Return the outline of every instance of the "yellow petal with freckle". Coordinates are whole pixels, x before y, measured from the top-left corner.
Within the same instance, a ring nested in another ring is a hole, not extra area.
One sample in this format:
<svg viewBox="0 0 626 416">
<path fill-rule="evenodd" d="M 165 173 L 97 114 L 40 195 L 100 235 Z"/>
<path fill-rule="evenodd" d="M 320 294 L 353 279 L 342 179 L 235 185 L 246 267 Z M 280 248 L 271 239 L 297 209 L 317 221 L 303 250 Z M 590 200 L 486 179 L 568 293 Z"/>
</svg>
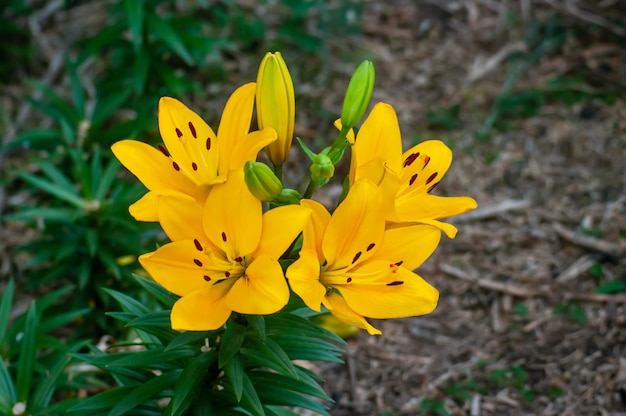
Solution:
<svg viewBox="0 0 626 416">
<path fill-rule="evenodd" d="M 323 253 L 331 269 L 339 269 L 349 266 L 357 261 L 364 261 L 371 255 L 373 247 L 381 242 L 384 230 L 385 218 L 380 190 L 371 181 L 364 180 L 355 182 L 346 198 L 335 211 L 330 220 L 323 237 Z"/>
<path fill-rule="evenodd" d="M 173 194 L 159 194 L 156 199 L 156 204 L 159 222 L 167 236 L 173 241 L 189 239 L 198 239 L 202 240 L 206 239 L 203 232 L 202 223 L 203 206 L 190 196 L 181 193 Z"/>
<path fill-rule="evenodd" d="M 439 295 L 437 290 L 419 276 L 400 265 L 393 275 L 394 282 L 390 284 L 358 284 L 358 280 L 354 279 L 352 284 L 342 286 L 339 290 L 347 303 L 356 313 L 372 318 L 383 319 L 416 316 L 432 312 L 436 307 Z"/>
<path fill-rule="evenodd" d="M 156 208 L 156 198 L 159 192 L 155 191 L 149 191 L 141 198 L 133 204 L 129 206 L 129 213 L 138 221 L 154 222 L 158 221 L 158 214 Z"/>
<path fill-rule="evenodd" d="M 309 220 L 303 230 L 303 239 L 302 250 L 314 250 L 317 254 L 318 259 L 321 264 L 324 260 L 322 246 L 322 240 L 324 232 L 330 220 L 331 216 L 327 209 L 320 203 L 316 201 L 307 199 L 300 200 L 301 205 L 311 209 L 311 215 Z"/>
<path fill-rule="evenodd" d="M 398 198 L 408 194 L 425 194 L 437 184 L 443 177 L 447 171 L 452 161 L 452 152 L 444 143 L 438 140 L 429 140 L 418 144 L 405 152 L 402 156 L 402 171 L 400 175 L 400 189 L 398 193 Z"/>
<path fill-rule="evenodd" d="M 150 190 L 170 189 L 177 190 L 188 193 L 193 193 L 195 186 L 188 178 L 173 168 L 172 160 L 161 152 L 148 144 L 134 140 L 122 140 L 112 145 L 111 150 L 119 161 L 129 170 Z"/>
<path fill-rule="evenodd" d="M 345 323 L 351 325 L 367 330 L 370 335 L 380 335 L 381 331 L 369 324 L 364 317 L 353 310 L 350 307 L 340 295 L 336 293 L 332 293 L 326 297 L 324 304 L 336 318 Z"/>
<path fill-rule="evenodd" d="M 310 308 L 319 312 L 326 290 L 324 286 L 319 282 L 320 272 L 320 263 L 314 250 L 303 248 L 299 254 L 299 259 L 289 266 L 286 273 L 291 288 L 305 303 Z"/>
<path fill-rule="evenodd" d="M 209 258 L 202 251 L 198 250 L 193 240 L 183 240 L 165 244 L 155 251 L 140 256 L 139 261 L 142 266 L 152 277 L 159 284 L 171 292 L 181 296 L 187 295 L 187 294 L 211 284 L 204 279 L 205 272 L 203 267 Z M 200 241 L 201 245 L 207 243 Z M 196 263 L 200 262 L 201 266 Z"/>
<path fill-rule="evenodd" d="M 226 295 L 234 282 L 233 278 L 226 280 L 193 292 L 179 299 L 173 306 L 171 314 L 171 323 L 174 330 L 204 331 L 217 329 L 223 326 L 232 313 L 231 309 L 227 306 Z"/>
<path fill-rule="evenodd" d="M 410 222 L 410 221 L 422 218 L 438 219 L 458 215 L 476 208 L 477 204 L 473 198 L 464 196 L 452 197 L 446 197 L 426 194 L 424 193 L 409 193 L 397 198 L 395 207 L 398 220 Z"/>
<path fill-rule="evenodd" d="M 413 270 L 420 266 L 434 251 L 437 247 L 441 238 L 441 229 L 430 225 L 423 225 L 419 224 L 396 228 L 386 230 L 381 245 L 377 249 L 370 261 L 379 260 L 384 260 L 388 263 L 393 264 L 400 263 L 409 270 Z"/>
<path fill-rule="evenodd" d="M 168 151 L 184 173 L 197 184 L 221 182 L 217 179 L 218 173 L 219 152 L 216 135 L 204 120 L 181 102 L 171 97 L 162 97 L 159 102 L 158 120 L 160 132 Z"/>
<path fill-rule="evenodd" d="M 387 222 L 387 228 L 396 228 L 419 224 L 431 225 L 439 229 L 445 233 L 447 237 L 452 239 L 455 238 L 457 232 L 457 228 L 451 224 L 444 222 L 436 220 L 430 219 L 419 219 L 419 220 L 407 222 Z"/>
<path fill-rule="evenodd" d="M 285 306 L 289 299 L 289 290 L 281 267 L 277 260 L 268 256 L 260 255 L 254 259 L 250 265 L 246 268 L 245 276 L 239 278 L 232 287 L 226 297 L 228 307 L 237 312 L 247 314 L 269 314 L 277 312 Z"/>
<path fill-rule="evenodd" d="M 231 171 L 226 182 L 212 188 L 206 201 L 203 216 L 203 227 L 207 236 L 214 245 L 227 253 L 233 258 L 238 256 L 242 257 L 251 254 L 258 246 L 262 231 L 262 203 L 252 195 L 245 184 L 243 169 Z"/>
<path fill-rule="evenodd" d="M 260 241 L 255 253 L 259 254 L 267 255 L 277 260 L 289 247 L 300 233 L 309 219 L 312 210 L 304 206 L 292 205 L 288 205 L 272 209 L 263 214 L 263 229 Z"/>
</svg>

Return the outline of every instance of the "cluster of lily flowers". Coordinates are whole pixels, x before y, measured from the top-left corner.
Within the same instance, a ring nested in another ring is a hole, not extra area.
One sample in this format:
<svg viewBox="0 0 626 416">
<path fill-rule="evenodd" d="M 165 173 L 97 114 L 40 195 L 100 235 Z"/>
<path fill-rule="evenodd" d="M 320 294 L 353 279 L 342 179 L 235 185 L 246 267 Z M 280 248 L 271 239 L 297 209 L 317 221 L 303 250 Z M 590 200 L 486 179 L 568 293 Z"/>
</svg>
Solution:
<svg viewBox="0 0 626 416">
<path fill-rule="evenodd" d="M 162 97 L 158 106 L 158 125 L 164 144 L 156 147 L 136 140 L 122 140 L 111 147 L 115 155 L 149 190 L 129 211 L 139 221 L 158 221 L 171 242 L 139 257 L 139 262 L 154 280 L 180 298 L 171 310 L 171 325 L 174 330 L 214 330 L 223 326 L 232 313 L 263 315 L 279 312 L 288 302 L 292 291 L 313 311 L 328 311 L 342 322 L 367 330 L 371 334 L 381 334 L 366 318 L 382 319 L 418 316 L 435 310 L 439 292 L 414 271 L 437 249 L 442 232 L 453 239 L 457 228 L 440 220 L 476 208 L 476 202 L 467 196 L 445 197 L 431 194 L 451 164 L 452 152 L 441 140 L 425 141 L 403 152 L 398 118 L 392 106 L 377 102 L 355 134 L 354 129 L 365 114 L 371 97 L 375 74 L 371 62 L 365 61 L 356 70 L 349 83 L 340 119 L 336 123 L 338 134 L 332 145 L 315 154 L 299 139 L 311 161 L 310 182 L 303 194 L 283 186 L 283 165 L 289 154 L 294 133 L 295 103 L 292 78 L 280 53 L 268 53 L 260 64 L 257 80 L 237 88 L 226 103 L 216 135 L 201 117 L 175 98 Z M 331 211 L 312 197 L 316 188 L 328 182 L 345 151 L 350 151 L 350 169 L 338 207 Z M 272 166 L 256 161 L 258 153 L 264 149 Z M 255 106 L 257 130 L 251 128 Z"/>
</svg>

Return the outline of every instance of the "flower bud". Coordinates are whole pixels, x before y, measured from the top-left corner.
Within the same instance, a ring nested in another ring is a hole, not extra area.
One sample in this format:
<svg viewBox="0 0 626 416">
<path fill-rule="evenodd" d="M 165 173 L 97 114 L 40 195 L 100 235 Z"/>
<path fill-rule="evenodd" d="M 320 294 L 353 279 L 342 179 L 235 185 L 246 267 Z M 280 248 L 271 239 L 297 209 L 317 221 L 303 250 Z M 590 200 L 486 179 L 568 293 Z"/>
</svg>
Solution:
<svg viewBox="0 0 626 416">
<path fill-rule="evenodd" d="M 280 52 L 271 53 L 267 52 L 259 67 L 256 89 L 256 103 L 258 126 L 260 130 L 267 127 L 275 128 L 277 135 L 277 140 L 266 147 L 266 151 L 269 158 L 274 165 L 282 165 L 286 159 L 290 150 L 293 136 L 295 119 L 295 99 L 293 83 L 287 67 Z"/>
<path fill-rule="evenodd" d="M 328 155 L 321 153 L 314 158 L 310 167 L 311 177 L 312 181 L 318 186 L 325 185 L 334 174 L 334 165 L 332 161 Z"/>
<path fill-rule="evenodd" d="M 372 62 L 366 60 L 359 65 L 351 77 L 344 100 L 341 115 L 341 122 L 343 127 L 350 128 L 354 127 L 362 118 L 367 108 L 372 95 L 375 77 L 375 70 Z"/>
<path fill-rule="evenodd" d="M 252 194 L 258 199 L 262 201 L 270 201 L 280 195 L 282 190 L 282 183 L 265 163 L 249 161 L 244 164 L 244 177 L 246 185 Z"/>
</svg>

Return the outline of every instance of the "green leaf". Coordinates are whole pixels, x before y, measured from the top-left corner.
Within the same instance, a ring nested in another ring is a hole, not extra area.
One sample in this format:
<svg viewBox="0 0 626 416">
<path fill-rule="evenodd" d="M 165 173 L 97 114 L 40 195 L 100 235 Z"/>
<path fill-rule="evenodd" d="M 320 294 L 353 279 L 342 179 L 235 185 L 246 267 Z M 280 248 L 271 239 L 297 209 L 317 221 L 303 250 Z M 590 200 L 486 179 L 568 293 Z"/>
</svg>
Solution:
<svg viewBox="0 0 626 416">
<path fill-rule="evenodd" d="M 88 308 L 84 308 L 82 309 L 74 310 L 67 312 L 53 315 L 46 319 L 42 319 L 39 325 L 38 332 L 41 334 L 45 334 L 65 324 L 74 320 L 79 317 L 89 314 L 92 311 Z"/>
<path fill-rule="evenodd" d="M 157 283 L 150 279 L 133 273 L 132 276 L 146 291 L 157 299 L 162 303 L 169 309 L 172 309 L 173 304 L 180 298 L 167 290 Z"/>
<path fill-rule="evenodd" d="M 8 220 L 29 222 L 38 220 L 40 218 L 50 222 L 73 223 L 80 217 L 79 212 L 71 211 L 66 208 L 32 208 L 28 209 L 23 209 L 18 212 L 17 213 L 3 216 L 4 219 Z"/>
<path fill-rule="evenodd" d="M 16 174 L 34 186 L 63 200 L 71 204 L 80 209 L 85 208 L 85 201 L 77 193 L 74 189 L 69 190 L 69 189 L 40 178 L 29 173 L 21 171 L 17 171 Z"/>
<path fill-rule="evenodd" d="M 229 360 L 224 368 L 225 375 L 228 379 L 233 390 L 234 395 L 237 402 L 241 400 L 243 392 L 243 377 L 245 373 L 241 357 L 242 356 L 238 353 Z"/>
<path fill-rule="evenodd" d="M 147 382 L 135 388 L 130 392 L 115 405 L 109 414 L 109 416 L 120 416 L 132 409 L 152 398 L 158 397 L 163 394 L 163 390 L 170 388 L 179 377 L 182 371 L 180 370 L 175 370 L 163 374 L 150 380 Z"/>
<path fill-rule="evenodd" d="M 78 66 L 77 62 L 73 62 L 68 58 L 66 58 L 66 66 L 70 82 L 70 86 L 72 98 L 74 104 L 74 108 L 78 116 L 81 120 L 85 120 L 85 98 L 84 89 L 80 79 L 77 72 Z"/>
<path fill-rule="evenodd" d="M 258 335 L 262 339 L 266 337 L 265 319 L 263 315 L 244 315 L 249 325 Z"/>
<path fill-rule="evenodd" d="M 85 242 L 88 250 L 89 256 L 93 258 L 98 251 L 99 245 L 99 240 L 98 229 L 94 228 L 90 228 L 85 230 L 84 237 L 85 235 Z"/>
<path fill-rule="evenodd" d="M 129 25 L 133 46 L 136 53 L 141 49 L 143 38 L 143 18 L 144 12 L 143 8 L 144 0 L 124 0 L 123 3 L 126 16 Z"/>
<path fill-rule="evenodd" d="M 198 348 L 186 347 L 173 350 L 167 352 L 161 349 L 155 349 L 144 351 L 123 354 L 123 356 L 114 360 L 106 365 L 107 368 L 114 367 L 120 367 L 131 368 L 136 367 L 153 368 L 174 361 L 194 357 L 198 352 Z"/>
<path fill-rule="evenodd" d="M 163 343 L 167 343 L 176 336 L 177 333 L 171 329 L 170 316 L 170 310 L 163 310 L 161 311 L 157 311 L 141 315 L 128 322 L 126 326 L 134 328 L 155 336 L 160 339 Z"/>
<path fill-rule="evenodd" d="M 244 408 L 254 416 L 265 416 L 265 413 L 263 409 L 263 406 L 255 389 L 252 383 L 247 375 L 244 372 L 242 376 L 243 382 L 243 391 L 240 404 Z"/>
<path fill-rule="evenodd" d="M 281 373 L 289 375 L 293 377 L 297 377 L 296 371 L 289 357 L 278 344 L 268 337 L 262 340 L 257 337 L 248 336 L 241 350 L 244 358 L 253 362 L 259 366 L 273 369 Z"/>
<path fill-rule="evenodd" d="M 41 148 L 50 149 L 54 148 L 61 140 L 61 136 L 59 130 L 47 129 L 34 129 L 18 134 L 11 142 L 6 145 L 6 147 L 11 148 L 19 147 L 41 149 Z"/>
<path fill-rule="evenodd" d="M 182 372 L 174 387 L 174 392 L 172 396 L 171 411 L 171 415 L 177 416 L 184 415 L 193 397 L 202 386 L 204 380 L 207 376 L 209 367 L 213 365 L 217 358 L 216 350 L 212 350 L 199 355 L 189 362 Z"/>
<path fill-rule="evenodd" d="M 145 48 L 135 55 L 134 59 L 133 84 L 133 90 L 137 95 L 141 95 L 144 91 L 150 68 L 151 64 L 151 60 L 148 52 Z"/>
<path fill-rule="evenodd" d="M 148 308 L 138 301 L 122 293 L 115 290 L 106 288 L 100 289 L 115 299 L 120 305 L 124 311 L 135 314 L 140 315 L 150 312 Z"/>
<path fill-rule="evenodd" d="M 74 185 L 72 181 L 68 178 L 64 172 L 55 166 L 51 163 L 45 160 L 39 160 L 35 162 L 39 168 L 56 184 L 70 191 L 74 191 Z"/>
<path fill-rule="evenodd" d="M 7 331 L 9 318 L 10 315 L 15 285 L 13 279 L 10 279 L 5 286 L 4 291 L 0 300 L 0 345 L 6 345 L 7 341 L 5 337 Z M 0 353 L 2 350 L 0 347 Z"/>
<path fill-rule="evenodd" d="M 97 177 L 99 180 L 94 188 L 95 192 L 93 197 L 97 200 L 103 200 L 109 191 L 110 191 L 111 187 L 116 179 L 122 165 L 116 159 L 112 159 L 106 167 L 104 171 L 101 176 Z"/>
<path fill-rule="evenodd" d="M 314 400 L 301 395 L 299 390 L 303 390 L 308 391 L 308 386 L 302 383 L 289 377 L 282 376 L 279 374 L 260 371 L 249 372 L 249 377 L 254 385 L 261 402 L 267 405 L 280 405 L 298 407 L 309 409 L 322 415 L 329 415 L 328 411 L 328 407 Z"/>
<path fill-rule="evenodd" d="M 12 408 L 17 401 L 17 397 L 15 389 L 11 376 L 5 364 L 3 359 L 0 359 L 0 413 L 10 415 L 13 413 Z"/>
<path fill-rule="evenodd" d="M 113 94 L 100 94 L 93 110 L 92 121 L 93 124 L 101 124 L 114 112 L 120 108 L 123 103 L 127 100 L 131 93 L 131 91 L 127 89 L 121 89 L 123 90 L 117 91 Z"/>
<path fill-rule="evenodd" d="M 164 351 L 167 351 L 175 349 L 185 345 L 193 344 L 201 340 L 208 339 L 216 332 L 212 331 L 189 331 L 178 334 L 166 347 Z"/>
<path fill-rule="evenodd" d="M 29 396 L 29 392 L 33 375 L 33 371 L 36 358 L 36 341 L 38 321 L 36 302 L 33 300 L 27 312 L 23 335 L 20 342 L 20 354 L 17 367 L 17 381 L 16 386 L 17 396 L 17 400 L 21 402 L 26 402 Z"/>
<path fill-rule="evenodd" d="M 610 294 L 626 292 L 626 282 L 622 281 L 610 281 L 603 284 L 596 289 L 594 293 L 605 294 Z"/>
<path fill-rule="evenodd" d="M 102 411 L 111 408 L 113 404 L 117 403 L 129 395 L 135 387 L 133 386 L 125 386 L 110 389 L 88 398 L 80 401 L 79 403 L 69 409 L 70 414 L 81 411 L 86 415 L 92 415 L 94 411 Z M 90 413 L 83 412 L 85 411 L 90 411 Z"/>
<path fill-rule="evenodd" d="M 226 365 L 239 350 L 245 338 L 246 332 L 246 328 L 235 321 L 237 320 L 231 320 L 224 333 L 220 344 L 218 365 L 220 369 Z"/>
<path fill-rule="evenodd" d="M 252 371 L 248 373 L 250 379 L 257 388 L 257 391 L 260 391 L 258 386 L 264 385 L 270 388 L 283 389 L 315 397 L 332 402 L 332 400 L 315 381 L 310 380 L 302 373 L 302 377 L 296 379 L 276 373 L 265 371 Z M 263 402 L 266 404 L 273 404 L 268 402 Z"/>
<path fill-rule="evenodd" d="M 155 36 L 160 39 L 188 65 L 191 66 L 194 64 L 193 59 L 191 56 L 182 40 L 173 28 L 169 24 L 169 23 L 157 16 L 149 13 L 146 17 L 146 21 L 149 31 Z"/>
</svg>

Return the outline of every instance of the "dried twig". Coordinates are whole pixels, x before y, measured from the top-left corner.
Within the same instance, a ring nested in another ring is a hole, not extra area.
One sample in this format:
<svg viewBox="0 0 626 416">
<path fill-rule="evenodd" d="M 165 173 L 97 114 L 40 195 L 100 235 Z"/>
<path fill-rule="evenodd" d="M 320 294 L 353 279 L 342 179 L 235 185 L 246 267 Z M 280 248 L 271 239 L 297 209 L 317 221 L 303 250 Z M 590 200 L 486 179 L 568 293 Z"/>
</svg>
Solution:
<svg viewBox="0 0 626 416">
<path fill-rule="evenodd" d="M 626 255 L 626 243 L 613 243 L 598 239 L 593 237 L 581 235 L 570 230 L 558 223 L 553 224 L 553 228 L 560 237 L 575 244 L 598 252 L 607 254 L 617 258 L 619 258 Z"/>
</svg>

